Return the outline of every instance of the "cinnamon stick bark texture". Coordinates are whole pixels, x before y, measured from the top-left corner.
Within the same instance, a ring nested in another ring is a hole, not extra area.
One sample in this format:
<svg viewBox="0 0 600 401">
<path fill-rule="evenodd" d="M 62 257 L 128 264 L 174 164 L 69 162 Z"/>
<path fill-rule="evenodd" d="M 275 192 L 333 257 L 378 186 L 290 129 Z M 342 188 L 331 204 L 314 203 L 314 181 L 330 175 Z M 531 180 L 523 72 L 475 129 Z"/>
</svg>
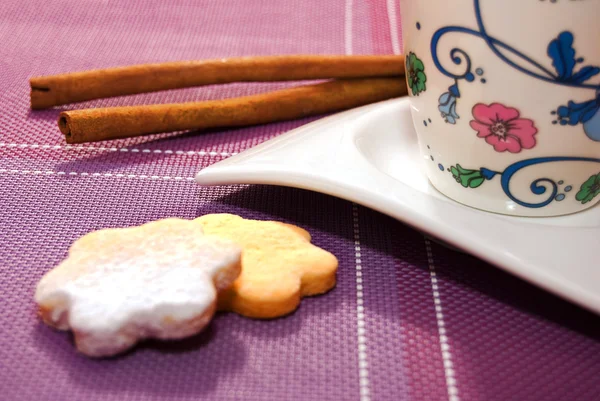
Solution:
<svg viewBox="0 0 600 401">
<path fill-rule="evenodd" d="M 96 99 L 197 86 L 238 82 L 263 82 L 322 79 L 384 77 L 404 75 L 404 55 L 362 56 L 312 55 L 290 55 L 284 56 L 242 57 L 236 58 L 150 64 L 85 71 L 50 76 L 34 77 L 30 79 L 32 109 L 42 109 L 54 106 Z"/>
<path fill-rule="evenodd" d="M 58 126 L 69 144 L 92 142 L 167 132 L 225 127 L 235 127 L 262 124 L 339 111 L 404 95 L 408 92 L 403 78 L 373 78 L 371 79 L 337 80 L 311 85 L 297 87 L 244 97 L 213 101 L 88 109 L 62 112 L 59 117 Z"/>
</svg>

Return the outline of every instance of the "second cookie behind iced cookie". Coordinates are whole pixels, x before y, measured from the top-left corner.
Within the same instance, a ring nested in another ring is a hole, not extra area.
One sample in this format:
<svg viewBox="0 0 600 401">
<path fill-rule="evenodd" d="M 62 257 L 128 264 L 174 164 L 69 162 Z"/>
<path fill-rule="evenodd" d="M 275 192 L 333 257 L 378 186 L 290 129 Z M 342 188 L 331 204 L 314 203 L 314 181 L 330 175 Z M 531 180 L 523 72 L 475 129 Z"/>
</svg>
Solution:
<svg viewBox="0 0 600 401">
<path fill-rule="evenodd" d="M 282 316 L 292 312 L 299 306 L 302 297 L 324 293 L 335 287 L 338 262 L 334 255 L 312 244 L 310 233 L 298 227 L 274 221 L 249 220 L 230 214 L 211 214 L 194 220 L 202 224 L 205 234 L 218 236 L 232 240 L 243 247 L 242 262 L 242 272 L 231 288 L 219 295 L 219 309 L 234 312 L 251 318 L 273 318 Z"/>
</svg>

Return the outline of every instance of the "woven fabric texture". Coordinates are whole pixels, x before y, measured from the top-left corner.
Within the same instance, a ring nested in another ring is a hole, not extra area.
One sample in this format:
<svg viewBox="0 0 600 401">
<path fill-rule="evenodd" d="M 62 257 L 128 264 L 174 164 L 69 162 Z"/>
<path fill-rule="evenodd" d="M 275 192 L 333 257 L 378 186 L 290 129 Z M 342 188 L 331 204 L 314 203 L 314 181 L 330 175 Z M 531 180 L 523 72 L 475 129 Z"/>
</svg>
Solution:
<svg viewBox="0 0 600 401">
<path fill-rule="evenodd" d="M 220 85 L 94 101 L 42 111 L 30 112 L 28 77 L 140 63 L 250 55 L 289 54 L 391 54 L 400 50 L 400 7 L 395 0 L 276 1 L 272 0 L 177 1 L 4 0 L 0 6 L 0 400 L 100 400 L 139 401 L 162 400 L 496 400 L 500 401 L 567 400 L 600 400 L 600 318 L 471 257 L 448 249 L 395 220 L 349 202 L 313 192 L 280 187 L 248 185 L 202 188 L 191 180 L 197 170 L 314 120 L 318 117 L 253 127 L 197 133 L 167 134 L 67 147 L 55 123 L 61 109 L 213 99 L 259 93 L 300 83 Z M 69 333 L 53 331 L 38 320 L 33 299 L 34 286 L 42 275 L 64 258 L 69 245 L 80 236 L 97 228 L 130 226 L 165 217 L 193 218 L 208 213 L 234 213 L 250 218 L 281 220 L 309 229 L 316 244 L 336 254 L 340 262 L 337 287 L 329 294 L 304 300 L 297 313 L 271 321 L 257 321 L 230 314 L 218 314 L 208 329 L 196 337 L 176 342 L 150 341 L 117 358 L 93 361 L 76 353 Z"/>
</svg>

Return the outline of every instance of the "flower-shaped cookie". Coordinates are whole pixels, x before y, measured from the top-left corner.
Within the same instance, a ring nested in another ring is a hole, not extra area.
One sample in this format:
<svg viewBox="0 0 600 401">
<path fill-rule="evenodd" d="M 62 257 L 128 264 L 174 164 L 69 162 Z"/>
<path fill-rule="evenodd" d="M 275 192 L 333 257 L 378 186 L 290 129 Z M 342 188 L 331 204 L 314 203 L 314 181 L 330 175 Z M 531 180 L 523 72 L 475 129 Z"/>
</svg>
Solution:
<svg viewBox="0 0 600 401">
<path fill-rule="evenodd" d="M 207 235 L 215 235 L 235 241 L 243 247 L 242 262 L 242 271 L 240 275 L 229 289 L 219 294 L 219 309 L 235 312 L 248 317 L 259 318 L 272 318 L 282 316 L 295 310 L 299 305 L 302 297 L 324 293 L 335 286 L 338 261 L 334 255 L 312 244 L 310 233 L 298 227 L 274 221 L 247 220 L 238 216 L 227 214 L 211 214 L 196 219 L 202 226 Z"/>
<path fill-rule="evenodd" d="M 229 240 L 205 236 L 201 226 L 197 222 L 172 218 L 153 222 L 136 227 L 100 230 L 86 235 L 73 243 L 66 259 L 42 278 L 38 284 L 35 295 L 43 320 L 48 324 L 62 330 L 72 329 L 78 350 L 84 354 L 95 357 L 115 355 L 131 347 L 140 340 L 147 338 L 178 339 L 198 333 L 209 323 L 216 309 L 217 292 L 230 286 L 240 273 L 241 247 Z"/>
</svg>

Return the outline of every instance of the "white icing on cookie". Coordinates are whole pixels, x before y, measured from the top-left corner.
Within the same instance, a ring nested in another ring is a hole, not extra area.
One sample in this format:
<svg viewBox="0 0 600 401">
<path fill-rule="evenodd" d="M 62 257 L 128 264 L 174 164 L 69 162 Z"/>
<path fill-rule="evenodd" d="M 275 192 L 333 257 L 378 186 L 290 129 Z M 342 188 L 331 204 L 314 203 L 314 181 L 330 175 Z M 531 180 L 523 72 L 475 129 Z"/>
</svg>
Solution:
<svg viewBox="0 0 600 401">
<path fill-rule="evenodd" d="M 42 278 L 37 286 L 35 300 L 40 305 L 44 321 L 62 330 L 73 329 L 78 350 L 89 356 L 107 356 L 122 352 L 143 338 L 177 339 L 198 333 L 210 320 L 215 310 L 217 291 L 229 287 L 240 273 L 241 247 L 230 241 L 204 235 L 200 224 L 182 219 L 166 219 L 137 227 L 102 230 L 88 234 L 73 244 L 66 259 Z"/>
</svg>

